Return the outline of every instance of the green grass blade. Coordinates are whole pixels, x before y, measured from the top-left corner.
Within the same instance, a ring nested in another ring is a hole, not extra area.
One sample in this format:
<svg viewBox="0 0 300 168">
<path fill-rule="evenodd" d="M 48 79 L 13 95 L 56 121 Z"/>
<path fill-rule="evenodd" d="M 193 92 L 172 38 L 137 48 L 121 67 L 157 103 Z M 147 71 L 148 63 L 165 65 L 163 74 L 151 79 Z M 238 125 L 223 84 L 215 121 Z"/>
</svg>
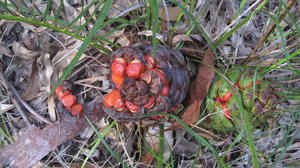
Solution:
<svg viewBox="0 0 300 168">
<path fill-rule="evenodd" d="M 213 43 L 215 44 L 213 45 L 217 46 L 219 45 L 229 37 L 235 32 L 239 29 L 246 23 L 256 14 L 267 4 L 268 0 L 264 0 L 253 12 L 241 21 L 233 28 L 223 35 Z"/>
<path fill-rule="evenodd" d="M 166 113 L 153 113 L 149 114 L 144 114 L 143 117 L 147 117 L 163 115 L 165 116 L 172 117 L 174 119 L 188 132 L 201 144 L 202 144 L 208 148 L 214 155 L 217 159 L 217 160 L 222 167 L 228 167 L 219 155 L 219 152 L 215 149 L 214 148 L 207 140 L 200 136 L 195 132 L 188 126 L 178 117 L 172 114 Z"/>
<path fill-rule="evenodd" d="M 193 24 L 195 27 L 205 39 L 208 43 L 208 44 L 215 54 L 216 54 L 216 46 L 218 45 L 215 45 L 206 33 L 198 23 L 195 17 L 189 12 L 185 9 L 183 5 L 182 5 L 178 2 L 174 0 L 171 0 L 172 3 L 180 7 L 189 18 L 191 20 L 194 22 Z"/>
<path fill-rule="evenodd" d="M 247 1 L 248 0 L 242 0 L 242 1 L 240 5 L 239 9 L 233 20 L 235 20 L 240 13 L 244 7 Z"/>
<path fill-rule="evenodd" d="M 257 152 L 254 141 L 252 131 L 249 115 L 249 112 L 244 108 L 243 103 L 242 97 L 240 93 L 234 91 L 234 88 L 229 88 L 231 92 L 232 94 L 233 92 L 233 97 L 234 99 L 237 103 L 237 107 L 240 113 L 242 121 L 243 121 L 243 127 L 248 138 L 247 141 L 248 141 L 248 145 L 250 149 L 251 157 L 252 155 L 252 166 L 255 168 L 259 168 L 260 166 L 260 164 L 258 160 Z"/>
<path fill-rule="evenodd" d="M 160 124 L 159 127 L 159 132 L 160 136 L 159 141 L 159 153 L 158 157 L 161 159 L 157 160 L 157 168 L 163 168 L 164 166 L 163 167 L 163 162 L 162 162 L 164 158 L 163 159 L 164 149 L 164 124 Z"/>
<path fill-rule="evenodd" d="M 47 4 L 44 12 L 42 16 L 43 18 L 47 18 L 47 17 L 50 12 L 49 12 L 52 5 L 52 0 L 47 0 Z"/>
<path fill-rule="evenodd" d="M 4 15 L 0 14 L 0 19 L 3 19 L 13 21 L 18 21 L 35 25 L 42 26 L 49 28 L 53 30 L 57 31 L 75 38 L 80 40 L 83 41 L 84 41 L 84 37 L 81 36 L 75 33 L 73 33 L 67 30 L 68 29 L 63 29 L 52 24 L 47 24 L 49 23 L 42 22 L 29 18 L 15 16 L 9 15 Z M 89 44 L 95 47 L 100 50 L 106 54 L 110 55 L 111 53 L 111 51 L 103 46 L 91 41 L 88 42 L 90 42 Z"/>
<path fill-rule="evenodd" d="M 79 15 L 70 22 L 67 27 L 69 27 L 74 26 L 72 25 L 78 21 L 78 20 L 84 16 L 85 13 L 86 15 L 86 11 L 87 13 L 89 9 L 97 2 L 98 2 L 98 0 L 94 0 L 90 3 L 84 8 L 80 11 Z M 102 1 L 99 1 L 99 5 L 100 3 Z M 95 10 L 98 9 L 97 7 Z"/>
<path fill-rule="evenodd" d="M 117 162 L 118 162 L 124 167 L 128 168 L 127 164 L 122 161 L 120 157 L 120 156 L 117 155 L 106 142 L 103 137 L 94 126 L 92 122 L 85 116 L 85 118 L 88 122 L 89 124 L 98 136 L 98 137 L 101 141 L 105 147 L 110 153 Z"/>
<path fill-rule="evenodd" d="M 83 168 L 86 164 L 88 160 L 93 153 L 96 149 L 101 141 L 101 138 L 98 137 L 95 141 L 95 142 L 92 148 L 84 160 L 84 161 L 81 166 L 81 168 Z M 116 121 L 114 121 L 106 128 L 105 129 L 101 134 L 102 138 L 103 137 L 108 134 L 112 127 L 114 127 L 116 125 Z"/>
<path fill-rule="evenodd" d="M 96 21 L 94 26 L 91 31 L 85 39 L 79 50 L 76 55 L 72 60 L 68 66 L 67 65 L 66 69 L 62 75 L 59 79 L 57 83 L 58 86 L 62 81 L 66 79 L 67 76 L 71 73 L 78 61 L 81 56 L 84 52 L 86 48 L 90 43 L 93 38 L 102 26 L 103 22 L 107 15 L 110 8 L 111 8 L 113 0 L 108 0 L 106 4 L 103 7 Z M 57 86 L 53 88 L 51 93 L 53 93 L 54 90 Z"/>
<path fill-rule="evenodd" d="M 283 156 L 286 152 L 287 148 L 291 145 L 292 145 L 292 144 L 297 138 L 300 134 L 300 128 L 298 128 L 297 131 L 296 131 L 294 136 L 290 138 L 290 140 L 285 144 L 283 149 L 279 156 L 275 158 L 277 159 L 275 161 L 272 165 L 274 168 L 276 164 L 276 163 L 281 160 Z"/>
<path fill-rule="evenodd" d="M 156 50 L 158 45 L 158 41 L 156 37 L 156 36 L 158 29 L 158 11 L 159 7 L 157 3 L 157 0 L 151 0 L 150 3 L 151 11 L 151 15 L 152 27 L 151 25 L 152 31 L 152 47 L 153 45 L 152 51 L 152 55 L 156 55 Z"/>
<path fill-rule="evenodd" d="M 284 58 L 283 58 L 279 61 L 276 63 L 272 65 L 268 68 L 263 71 L 262 73 L 265 73 L 273 69 L 275 69 L 280 65 L 286 62 L 291 59 L 292 59 L 298 55 L 300 54 L 300 49 L 298 49 L 298 50 Z"/>
</svg>

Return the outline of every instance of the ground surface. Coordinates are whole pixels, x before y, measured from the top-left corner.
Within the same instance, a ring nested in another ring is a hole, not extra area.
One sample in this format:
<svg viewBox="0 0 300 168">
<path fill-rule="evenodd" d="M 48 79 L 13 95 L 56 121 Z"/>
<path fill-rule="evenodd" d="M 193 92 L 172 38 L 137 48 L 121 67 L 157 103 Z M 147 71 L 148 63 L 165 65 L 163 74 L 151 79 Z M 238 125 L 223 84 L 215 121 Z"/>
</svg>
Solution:
<svg viewBox="0 0 300 168">
<path fill-rule="evenodd" d="M 76 125 L 78 130 L 85 129 L 79 133 L 71 131 L 70 136 L 60 143 L 48 154 L 35 164 L 35 167 L 81 167 L 135 167 L 140 166 L 165 167 L 215 167 L 227 165 L 231 167 L 299 167 L 300 150 L 299 97 L 300 92 L 299 67 L 300 3 L 296 1 L 243 1 L 215 0 L 197 1 L 191 0 L 154 2 L 129 0 L 117 1 L 55 1 L 34 1 L 30 3 L 23 1 L 0 2 L 0 127 L 0 147 L 3 149 L 18 140 L 33 126 L 48 129 L 51 122 L 62 122 L 66 120 L 71 123 L 81 123 L 79 118 L 70 116 L 68 112 L 62 108 L 58 99 L 50 94 L 62 75 L 73 83 L 72 92 L 81 104 L 87 104 L 100 99 L 112 89 L 110 64 L 111 60 L 110 54 L 118 48 L 140 42 L 150 42 L 178 49 L 196 66 L 192 69 L 196 72 L 200 62 L 209 47 L 215 49 L 214 60 L 220 76 L 226 77 L 226 70 L 239 66 L 240 71 L 249 71 L 250 66 L 258 71 L 263 71 L 262 75 L 276 91 L 279 98 L 273 120 L 266 120 L 268 127 L 254 127 L 250 121 L 251 139 L 245 129 L 222 133 L 214 131 L 211 126 L 203 126 L 202 122 L 207 115 L 205 103 L 200 110 L 201 115 L 190 127 L 196 136 L 186 128 L 160 132 L 164 128 L 171 126 L 170 120 L 154 126 L 147 122 L 119 123 L 107 117 L 95 121 L 93 128 L 90 124 Z M 186 106 L 181 113 L 192 104 L 187 100 L 182 103 Z M 224 159 L 225 164 L 221 164 L 214 154 Z M 157 40 L 152 39 L 153 32 L 156 33 Z M 195 72 L 190 79 L 195 82 Z M 217 153 L 211 152 L 210 146 L 215 149 Z M 251 140 L 256 145 L 251 148 Z M 203 137 L 204 141 L 199 141 L 199 137 Z M 94 132 L 102 133 L 102 137 Z M 66 129 L 71 126 L 66 124 Z M 208 141 L 211 145 L 204 144 Z"/>
</svg>

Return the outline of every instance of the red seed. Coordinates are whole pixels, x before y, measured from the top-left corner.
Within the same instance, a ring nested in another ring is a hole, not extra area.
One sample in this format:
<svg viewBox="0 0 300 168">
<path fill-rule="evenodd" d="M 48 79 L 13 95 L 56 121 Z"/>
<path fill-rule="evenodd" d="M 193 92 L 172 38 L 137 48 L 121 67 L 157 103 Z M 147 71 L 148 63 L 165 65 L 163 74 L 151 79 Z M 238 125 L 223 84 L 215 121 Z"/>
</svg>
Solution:
<svg viewBox="0 0 300 168">
<path fill-rule="evenodd" d="M 58 98 L 60 98 L 60 99 L 64 97 L 65 96 L 69 95 L 70 93 L 70 91 L 69 90 L 65 90 L 60 86 L 58 86 L 55 90 L 55 92 Z"/>
<path fill-rule="evenodd" d="M 156 101 L 154 97 L 150 97 L 148 100 L 148 102 L 143 106 L 145 107 L 143 108 L 150 109 L 155 105 L 155 101 Z"/>
<path fill-rule="evenodd" d="M 115 76 L 120 77 L 122 78 L 126 76 L 126 68 L 127 64 L 124 58 L 116 58 L 113 62 L 111 66 L 112 72 Z"/>
<path fill-rule="evenodd" d="M 144 64 L 140 61 L 140 60 L 136 59 L 132 61 L 131 61 L 127 67 L 126 70 L 126 72 L 129 77 L 138 78 L 139 78 L 142 73 L 145 72 L 146 68 Z"/>
<path fill-rule="evenodd" d="M 253 82 L 250 83 L 243 88 L 244 89 L 248 88 L 253 86 Z M 256 81 L 255 84 L 256 85 L 260 84 L 262 81 L 263 80 L 258 80 L 260 81 Z"/>
<path fill-rule="evenodd" d="M 82 113 L 84 108 L 81 104 L 77 104 L 73 105 L 70 109 L 71 114 L 75 116 L 76 115 L 78 115 Z"/>
<path fill-rule="evenodd" d="M 158 115 L 160 116 L 153 116 L 149 117 L 153 120 L 156 120 L 165 116 L 161 115 Z"/>
<path fill-rule="evenodd" d="M 222 103 L 222 109 L 225 117 L 228 119 L 232 120 L 231 114 L 228 108 L 227 107 L 226 103 Z"/>
<path fill-rule="evenodd" d="M 125 108 L 125 103 L 123 99 L 122 98 L 118 98 L 115 102 L 114 107 L 117 111 L 123 111 Z"/>
<path fill-rule="evenodd" d="M 137 105 L 131 102 L 126 101 L 125 104 L 128 109 L 132 112 L 135 113 L 139 111 L 140 109 L 141 108 Z"/>
<path fill-rule="evenodd" d="M 75 96 L 71 94 L 68 95 L 63 97 L 61 101 L 62 101 L 63 105 L 66 107 L 70 107 L 74 105 L 75 103 L 76 105 L 77 100 L 76 96 Z"/>
<path fill-rule="evenodd" d="M 114 74 L 112 74 L 112 80 L 114 83 L 117 89 L 118 88 L 119 89 L 123 83 L 123 82 L 125 78 L 123 77 L 119 77 Z"/>
<path fill-rule="evenodd" d="M 104 105 L 107 107 L 113 107 L 115 103 L 116 100 L 121 97 L 120 94 L 119 90 L 111 90 L 113 91 L 109 93 L 104 96 Z"/>
</svg>

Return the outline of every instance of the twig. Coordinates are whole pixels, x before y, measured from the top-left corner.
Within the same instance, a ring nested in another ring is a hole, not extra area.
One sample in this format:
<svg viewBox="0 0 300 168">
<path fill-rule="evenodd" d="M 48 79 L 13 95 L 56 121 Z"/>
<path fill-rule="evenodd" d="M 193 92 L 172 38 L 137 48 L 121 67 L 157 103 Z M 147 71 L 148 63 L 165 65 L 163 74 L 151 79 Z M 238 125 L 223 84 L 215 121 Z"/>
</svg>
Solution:
<svg viewBox="0 0 300 168">
<path fill-rule="evenodd" d="M 28 111 L 38 119 L 43 121 L 44 122 L 48 124 L 51 124 L 52 122 L 45 118 L 34 110 L 29 104 L 22 99 L 17 91 L 13 85 L 12 84 L 11 88 L 14 93 L 19 100 Z"/>
<path fill-rule="evenodd" d="M 28 126 L 26 127 L 30 127 L 31 125 L 31 124 L 28 118 L 23 110 L 16 99 L 15 100 L 15 96 L 12 94 L 11 89 L 8 83 L 3 74 L 2 69 L 2 64 L 0 61 L 0 80 L 2 85 L 3 85 L 7 92 L 12 102 L 17 109 L 24 120 L 26 125 Z"/>
<path fill-rule="evenodd" d="M 269 28 L 267 32 L 265 34 L 256 45 L 255 47 L 249 55 L 245 60 L 244 63 L 246 63 L 254 54 L 258 49 L 258 48 L 262 46 L 262 45 L 268 38 L 275 29 L 277 25 L 275 24 L 277 23 L 273 23 Z M 295 5 L 297 1 L 296 0 L 292 0 L 288 2 L 287 9 L 283 9 L 281 12 L 280 16 L 279 17 L 279 23 L 281 22 L 286 15 L 288 11 L 289 10 Z"/>
<path fill-rule="evenodd" d="M 214 37 L 213 41 L 216 42 L 222 35 L 231 30 L 234 26 L 235 25 L 239 23 L 239 22 L 242 18 L 242 17 L 247 15 L 252 9 L 256 7 L 261 3 L 263 2 L 263 0 L 259 0 L 254 3 L 246 10 L 240 15 L 229 25 L 225 28 L 224 27 L 223 31 L 219 33 L 216 37 Z"/>
<path fill-rule="evenodd" d="M 20 113 L 24 120 L 27 125 L 28 126 L 32 125 L 31 124 L 28 119 L 28 117 L 27 117 L 19 104 L 19 102 L 14 98 L 16 97 L 23 105 L 28 111 L 38 119 L 43 121 L 44 122 L 48 124 L 51 124 L 52 122 L 48 120 L 38 113 L 32 108 L 31 108 L 29 104 L 23 100 L 13 85 L 9 85 L 8 81 L 5 78 L 2 72 L 2 65 L 0 62 L 0 79 L 2 84 L 6 89 L 8 93 L 8 94 L 11 99 L 13 103 L 16 107 Z"/>
</svg>

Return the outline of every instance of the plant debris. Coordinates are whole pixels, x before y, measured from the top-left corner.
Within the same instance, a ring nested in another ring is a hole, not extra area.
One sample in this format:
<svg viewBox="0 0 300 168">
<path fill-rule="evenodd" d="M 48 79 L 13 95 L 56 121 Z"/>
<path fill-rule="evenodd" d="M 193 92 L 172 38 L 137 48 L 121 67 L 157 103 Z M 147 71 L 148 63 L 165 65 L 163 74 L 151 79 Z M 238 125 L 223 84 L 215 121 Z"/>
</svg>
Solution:
<svg viewBox="0 0 300 168">
<path fill-rule="evenodd" d="M 67 111 L 60 105 L 59 109 L 61 120 L 49 125 L 42 129 L 34 126 L 33 125 L 29 128 L 19 137 L 15 143 L 8 146 L 0 150 L 0 165 L 8 166 L 16 168 L 27 168 L 31 167 L 40 160 L 53 150 L 63 143 L 75 137 L 82 131 L 89 126 L 87 121 L 83 118 L 68 115 Z M 84 113 L 86 117 L 93 122 L 96 122 L 103 117 L 105 113 L 103 111 L 99 102 L 103 102 L 101 98 L 99 98 L 85 105 L 85 109 Z"/>
<path fill-rule="evenodd" d="M 210 87 L 211 82 L 213 81 L 214 75 L 215 73 L 213 69 L 214 67 L 213 53 L 212 53 L 211 49 L 208 49 L 206 53 L 203 57 L 202 63 L 199 67 L 198 69 L 198 73 L 196 79 L 193 83 L 191 87 L 192 88 L 190 92 L 191 97 L 190 104 L 185 110 L 185 111 L 182 116 L 182 120 L 185 124 L 189 125 L 197 121 L 198 117 L 200 113 L 200 108 L 203 101 Z M 174 129 L 182 126 L 178 123 L 176 122 L 168 129 Z"/>
<path fill-rule="evenodd" d="M 112 117 L 120 121 L 135 121 L 141 118 L 142 114 L 153 113 L 170 112 L 182 102 L 186 95 L 189 83 L 188 66 L 187 61 L 179 51 L 168 49 L 162 46 L 158 46 L 156 54 L 153 56 L 151 55 L 152 49 L 152 45 L 148 43 L 140 43 L 132 46 L 124 47 L 114 52 L 113 55 L 114 60 L 112 64 L 112 80 L 115 85 L 115 89 L 105 97 L 105 101 L 106 107 L 103 107 L 106 112 Z"/>
</svg>

